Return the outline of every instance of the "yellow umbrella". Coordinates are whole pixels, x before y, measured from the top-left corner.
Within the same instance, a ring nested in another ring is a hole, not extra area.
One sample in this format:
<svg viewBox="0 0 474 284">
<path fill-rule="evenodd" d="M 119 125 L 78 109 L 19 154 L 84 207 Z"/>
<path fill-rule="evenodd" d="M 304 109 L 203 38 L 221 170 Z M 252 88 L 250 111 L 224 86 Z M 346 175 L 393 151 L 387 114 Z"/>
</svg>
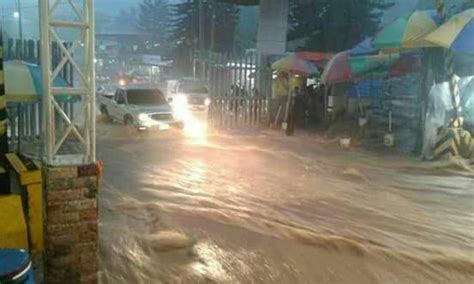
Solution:
<svg viewBox="0 0 474 284">
<path fill-rule="evenodd" d="M 399 52 L 402 50 L 407 50 L 434 46 L 432 43 L 425 40 L 425 36 L 429 33 L 433 31 L 438 27 L 439 19 L 435 10 L 427 10 L 423 11 L 416 11 L 407 17 L 400 17 L 380 31 L 373 41 L 373 47 L 380 49 L 384 52 Z"/>
<path fill-rule="evenodd" d="M 456 15 L 440 27 L 425 37 L 428 42 L 438 45 L 456 52 L 473 53 L 474 51 L 474 9 L 470 9 Z"/>
</svg>

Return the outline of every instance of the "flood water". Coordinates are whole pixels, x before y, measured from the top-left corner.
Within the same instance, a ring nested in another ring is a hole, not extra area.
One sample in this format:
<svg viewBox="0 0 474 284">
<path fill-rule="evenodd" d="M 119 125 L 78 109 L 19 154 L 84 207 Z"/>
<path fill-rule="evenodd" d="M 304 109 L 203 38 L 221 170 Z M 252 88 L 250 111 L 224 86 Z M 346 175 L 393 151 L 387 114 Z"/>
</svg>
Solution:
<svg viewBox="0 0 474 284">
<path fill-rule="evenodd" d="M 196 124 L 191 130 L 180 132 L 173 130 L 142 135 L 118 125 L 98 123 L 98 157 L 104 160 L 104 172 L 100 195 L 100 278 L 102 283 L 474 283 L 474 173 L 460 163 L 423 163 L 413 158 L 371 153 L 363 149 L 340 150 L 336 142 L 313 135 L 299 133 L 294 137 L 286 137 L 275 132 L 253 130 L 204 135 Z"/>
</svg>

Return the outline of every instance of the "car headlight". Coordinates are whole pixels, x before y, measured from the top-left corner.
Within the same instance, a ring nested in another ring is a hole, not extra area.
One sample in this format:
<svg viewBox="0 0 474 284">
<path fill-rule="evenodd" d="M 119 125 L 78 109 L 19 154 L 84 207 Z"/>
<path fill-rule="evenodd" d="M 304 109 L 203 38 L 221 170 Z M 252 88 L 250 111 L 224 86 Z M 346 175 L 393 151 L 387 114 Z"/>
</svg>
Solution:
<svg viewBox="0 0 474 284">
<path fill-rule="evenodd" d="M 208 106 L 211 104 L 211 99 L 210 98 L 206 98 L 204 101 L 204 103 L 207 107 Z"/>
<path fill-rule="evenodd" d="M 188 104 L 188 98 L 187 96 L 182 94 L 178 94 L 175 98 L 174 102 L 179 105 L 184 105 Z"/>
<path fill-rule="evenodd" d="M 152 118 L 148 115 L 144 113 L 140 113 L 138 116 L 138 118 L 139 120 L 144 122 L 152 120 L 150 119 Z"/>
</svg>

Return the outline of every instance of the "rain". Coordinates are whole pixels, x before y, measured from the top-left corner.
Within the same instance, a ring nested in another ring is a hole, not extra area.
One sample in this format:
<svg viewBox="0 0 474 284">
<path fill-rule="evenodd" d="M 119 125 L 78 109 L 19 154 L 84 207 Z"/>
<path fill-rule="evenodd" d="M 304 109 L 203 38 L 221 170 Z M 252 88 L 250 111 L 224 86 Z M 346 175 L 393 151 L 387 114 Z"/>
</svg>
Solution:
<svg viewBox="0 0 474 284">
<path fill-rule="evenodd" d="M 41 61 L 45 53 L 41 6 L 38 0 L 0 0 L 4 76 L 10 152 L 51 166 L 62 158 L 83 153 L 97 167 L 96 214 L 88 217 L 97 224 L 92 248 L 96 248 L 97 267 L 87 270 L 82 261 L 67 263 L 54 258 L 71 252 L 62 242 L 57 246 L 46 221 L 44 265 L 39 267 L 32 256 L 34 273 L 45 270 L 44 283 L 77 278 L 80 283 L 474 283 L 474 2 L 470 0 L 145 0 L 86 0 L 50 1 L 51 25 L 91 19 L 80 15 L 93 9 L 94 30 L 69 32 L 60 28 L 49 32 L 51 61 Z M 45 182 L 45 220 L 56 220 L 50 214 L 52 183 Z M 52 98 L 53 115 L 44 114 L 49 91 Z M 2 244 L 0 240 L 0 284 L 2 279 Z M 47 273 L 59 267 L 64 274 Z M 75 198 L 65 192 L 65 201 Z M 90 98 L 86 90 L 93 87 Z"/>
</svg>

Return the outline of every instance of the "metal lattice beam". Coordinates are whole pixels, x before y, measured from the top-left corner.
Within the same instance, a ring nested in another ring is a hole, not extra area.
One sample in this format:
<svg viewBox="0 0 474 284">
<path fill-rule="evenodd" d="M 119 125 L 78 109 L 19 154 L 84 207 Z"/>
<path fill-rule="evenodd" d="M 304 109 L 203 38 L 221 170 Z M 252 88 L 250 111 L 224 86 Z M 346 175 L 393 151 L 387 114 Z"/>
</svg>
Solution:
<svg viewBox="0 0 474 284">
<path fill-rule="evenodd" d="M 52 165 L 74 165 L 87 164 L 95 162 L 95 84 L 94 57 L 94 0 L 38 0 L 40 8 L 41 54 L 41 62 L 43 78 L 43 143 L 43 158 L 46 163 Z M 72 118 L 63 110 L 57 98 L 61 96 L 80 96 L 82 105 L 79 112 Z M 69 61 L 77 77 L 72 86 L 62 87 L 54 86 L 53 82 L 64 67 Z M 53 68 L 52 63 L 52 49 L 53 43 L 58 44 L 60 51 L 60 59 L 58 65 Z M 66 45 L 67 40 L 62 37 L 74 34 L 79 35 L 72 41 L 72 45 Z M 57 16 L 67 14 L 73 15 L 66 20 Z M 67 148 L 72 145 L 76 146 L 73 151 Z"/>
</svg>

